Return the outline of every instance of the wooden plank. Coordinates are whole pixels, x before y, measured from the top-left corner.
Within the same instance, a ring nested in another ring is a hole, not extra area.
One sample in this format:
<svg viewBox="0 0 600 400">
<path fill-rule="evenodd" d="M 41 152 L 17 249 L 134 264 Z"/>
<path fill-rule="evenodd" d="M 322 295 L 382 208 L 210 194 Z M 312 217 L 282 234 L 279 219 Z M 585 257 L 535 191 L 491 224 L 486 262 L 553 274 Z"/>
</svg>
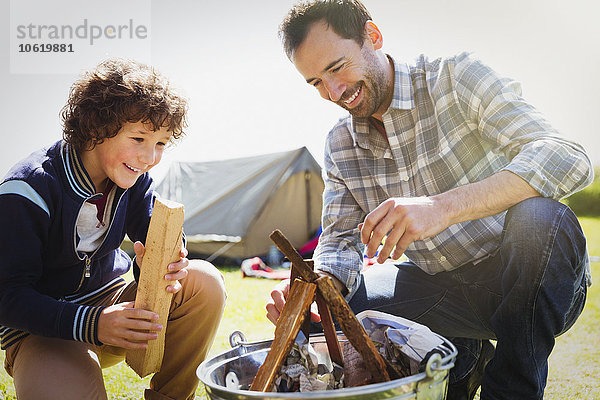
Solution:
<svg viewBox="0 0 600 400">
<path fill-rule="evenodd" d="M 276 376 L 289 353 L 303 321 L 305 313 L 313 302 L 316 290 L 316 284 L 305 282 L 301 280 L 296 280 L 294 284 L 291 286 L 287 301 L 278 320 L 270 350 L 264 362 L 259 369 L 251 385 L 250 390 L 264 392 L 271 391 Z"/>
<path fill-rule="evenodd" d="M 321 324 L 331 360 L 340 366 L 344 367 L 344 359 L 342 353 L 342 349 L 338 340 L 337 333 L 329 308 L 326 303 L 321 294 L 317 290 L 316 298 L 315 298 L 319 314 L 321 318 Z M 314 260 L 304 260 L 309 268 L 314 271 Z"/>
<path fill-rule="evenodd" d="M 352 345 L 350 342 L 346 341 L 343 347 L 343 353 L 345 362 L 344 373 L 344 387 L 348 388 L 353 387 L 366 385 L 371 383 L 375 383 L 373 380 L 373 375 L 370 369 L 367 368 L 362 357 Z"/>
<path fill-rule="evenodd" d="M 310 330 L 311 330 L 310 307 L 305 313 L 305 317 L 300 329 L 304 335 L 307 340 L 309 340 Z M 296 279 L 301 277 L 298 271 L 298 267 L 297 267 L 292 264 L 290 275 L 290 289 L 294 284 Z"/>
<path fill-rule="evenodd" d="M 275 230 L 270 236 L 271 239 L 285 256 L 292 261 L 292 266 L 291 275 L 292 281 L 297 277 L 305 276 L 315 281 L 319 276 L 314 270 L 314 260 L 304 260 L 283 234 L 279 230 Z M 321 295 L 317 292 L 316 301 L 326 342 L 331 360 L 341 366 L 344 365 L 343 360 L 342 351 L 337 338 L 337 334 L 330 311 Z M 310 309 L 307 314 L 308 318 L 303 322 L 302 331 L 307 339 L 310 333 Z"/>
<path fill-rule="evenodd" d="M 330 310 L 326 302 L 320 293 L 317 293 L 316 300 L 319 314 L 321 318 L 321 322 L 329 354 L 332 361 L 342 367 L 344 366 L 344 361 L 341 348 L 337 336 L 337 334 Z"/>
<path fill-rule="evenodd" d="M 387 372 L 385 362 L 373 343 L 343 297 L 335 287 L 330 277 L 323 276 L 316 280 L 319 292 L 322 296 L 342 329 L 348 340 L 357 351 L 361 355 L 366 366 L 371 371 L 376 382 L 390 381 L 389 375 Z"/>
<path fill-rule="evenodd" d="M 344 367 L 344 364 L 341 347 L 337 338 L 337 334 L 333 320 L 327 304 L 318 292 L 315 299 L 317 304 L 319 314 L 321 318 L 321 323 L 328 350 L 331 360 L 340 366 Z M 306 338 L 309 338 L 311 326 L 310 315 L 310 308 L 306 313 L 306 314 L 301 330 Z M 300 276 L 297 266 L 292 265 L 291 274 L 291 281 L 294 282 L 294 280 Z M 304 260 L 307 266 L 312 270 L 314 270 L 314 264 L 313 260 Z"/>
<path fill-rule="evenodd" d="M 170 201 L 157 199 L 156 198 L 145 244 L 145 252 L 140 269 L 140 275 L 136 294 L 135 307 L 155 312 L 160 316 L 158 321 L 164 328 L 158 332 L 158 339 L 148 341 L 148 349 L 130 350 L 126 351 L 126 363 L 141 377 L 145 377 L 151 373 L 159 371 L 163 358 L 166 328 L 168 316 L 173 294 L 166 291 L 166 287 L 171 284 L 163 278 L 168 271 L 168 264 L 179 260 L 182 238 L 182 228 L 184 215 L 183 205 Z"/>
<path fill-rule="evenodd" d="M 308 265 L 301 256 L 282 233 L 278 230 L 276 230 L 271 233 L 270 237 L 271 239 L 282 253 L 289 259 L 293 266 L 296 266 L 299 275 L 307 282 L 314 282 L 320 275 L 314 272 Z"/>
<path fill-rule="evenodd" d="M 274 230 L 270 236 L 271 239 L 279 249 L 297 268 L 298 273 L 307 281 L 312 282 L 316 282 L 318 287 L 318 292 L 324 299 L 328 307 L 332 312 L 347 338 L 362 357 L 366 366 L 372 370 L 375 381 L 381 382 L 391 380 L 387 372 L 385 362 L 375 347 L 373 343 L 339 291 L 335 287 L 331 279 L 326 276 L 321 276 L 313 271 L 287 239 L 279 230 Z"/>
</svg>

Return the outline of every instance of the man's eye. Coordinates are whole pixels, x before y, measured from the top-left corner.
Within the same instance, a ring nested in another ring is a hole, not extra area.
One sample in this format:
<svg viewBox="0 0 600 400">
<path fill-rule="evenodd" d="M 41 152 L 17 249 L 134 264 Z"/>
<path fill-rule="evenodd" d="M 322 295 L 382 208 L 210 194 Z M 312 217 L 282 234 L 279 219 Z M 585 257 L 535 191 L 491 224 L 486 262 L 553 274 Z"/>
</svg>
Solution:
<svg viewBox="0 0 600 400">
<path fill-rule="evenodd" d="M 342 69 L 343 64 L 341 65 L 340 65 L 332 69 L 331 68 L 331 72 L 335 73 Z"/>
<path fill-rule="evenodd" d="M 317 87 L 318 87 L 318 85 L 322 82 L 319 80 L 317 80 L 313 82 L 312 85 L 312 86 Z"/>
</svg>

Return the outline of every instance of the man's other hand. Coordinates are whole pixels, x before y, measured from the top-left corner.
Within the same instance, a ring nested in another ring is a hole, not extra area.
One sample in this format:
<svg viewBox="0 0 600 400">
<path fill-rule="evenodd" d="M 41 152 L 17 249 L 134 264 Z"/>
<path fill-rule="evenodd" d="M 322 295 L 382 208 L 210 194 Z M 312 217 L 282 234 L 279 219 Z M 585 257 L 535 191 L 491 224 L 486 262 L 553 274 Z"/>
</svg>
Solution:
<svg viewBox="0 0 600 400">
<path fill-rule="evenodd" d="M 430 237 L 447 228 L 447 219 L 443 209 L 431 197 L 417 197 L 415 198 L 391 198 L 382 203 L 366 216 L 364 223 L 358 224 L 361 232 L 361 242 L 367 246 L 366 255 L 370 258 L 374 257 L 385 236 L 387 235 L 384 245 L 377 256 L 377 263 L 383 263 L 391 253 L 393 259 L 399 259 L 412 242 Z"/>
</svg>

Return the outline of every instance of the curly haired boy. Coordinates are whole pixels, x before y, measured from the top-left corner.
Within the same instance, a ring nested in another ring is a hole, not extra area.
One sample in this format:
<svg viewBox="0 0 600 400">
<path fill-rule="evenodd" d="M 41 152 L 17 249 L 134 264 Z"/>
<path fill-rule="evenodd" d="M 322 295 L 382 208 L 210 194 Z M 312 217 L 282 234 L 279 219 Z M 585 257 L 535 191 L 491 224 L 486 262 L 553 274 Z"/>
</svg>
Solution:
<svg viewBox="0 0 600 400">
<path fill-rule="evenodd" d="M 222 275 L 208 262 L 187 260 L 187 250 L 182 248 L 180 261 L 170 264 L 165 279 L 173 283 L 166 289 L 174 294 L 167 325 L 161 327 L 154 312 L 134 308 L 136 281 L 128 283 L 121 277 L 133 266 L 134 276 L 138 276 L 155 195 L 148 171 L 160 162 L 164 149 L 183 135 L 186 124 L 187 101 L 172 88 L 167 79 L 148 66 L 130 60 L 110 59 L 85 74 L 72 86 L 68 102 L 62 111 L 63 139 L 30 155 L 11 169 L 0 185 L 0 339 L 2 349 L 6 350 L 5 368 L 13 378 L 18 399 L 107 399 L 101 369 L 123 360 L 126 349 L 145 348 L 161 329 L 166 329 L 165 355 L 160 371 L 153 376 L 145 395 L 147 399 L 192 399 L 198 382 L 194 372 L 209 350 L 221 318 L 226 297 Z M 119 248 L 126 234 L 135 242 L 136 263 Z"/>
</svg>

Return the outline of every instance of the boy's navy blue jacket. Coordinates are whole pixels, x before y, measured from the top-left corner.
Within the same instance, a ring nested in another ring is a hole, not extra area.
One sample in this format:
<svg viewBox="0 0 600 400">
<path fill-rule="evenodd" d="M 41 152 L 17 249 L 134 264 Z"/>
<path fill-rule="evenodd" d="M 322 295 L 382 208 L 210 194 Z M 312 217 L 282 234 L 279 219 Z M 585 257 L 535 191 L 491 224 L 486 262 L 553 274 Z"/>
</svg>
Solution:
<svg viewBox="0 0 600 400">
<path fill-rule="evenodd" d="M 109 228 L 103 242 L 95 252 L 88 254 L 75 251 L 79 240 L 76 230 L 76 222 L 84 201 L 99 197 L 77 153 L 66 142 L 61 141 L 34 153 L 11 169 L 0 185 L 0 332 L 1 345 L 4 350 L 29 333 L 39 335 L 100 344 L 97 335 L 97 324 L 102 308 L 95 305 L 103 294 L 125 284 L 121 276 L 130 268 L 131 258 L 119 248 L 126 234 L 134 241 L 145 241 L 154 199 L 152 180 L 146 172 L 132 187 L 126 190 L 118 188 L 113 203 Z"/>
</svg>

